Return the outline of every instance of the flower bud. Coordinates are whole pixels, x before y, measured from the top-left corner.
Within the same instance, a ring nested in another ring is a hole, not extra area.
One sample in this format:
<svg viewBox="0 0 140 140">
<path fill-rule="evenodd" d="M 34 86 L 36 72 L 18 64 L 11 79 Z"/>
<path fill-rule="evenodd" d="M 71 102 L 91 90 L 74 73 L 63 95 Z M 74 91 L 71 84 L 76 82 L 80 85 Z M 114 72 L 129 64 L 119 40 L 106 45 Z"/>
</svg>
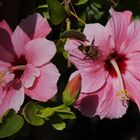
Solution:
<svg viewBox="0 0 140 140">
<path fill-rule="evenodd" d="M 64 104 L 68 105 L 72 105 L 76 100 L 80 90 L 81 84 L 81 78 L 80 74 L 78 74 L 72 78 L 68 83 L 64 91 L 62 97 L 62 101 L 63 99 Z"/>
</svg>

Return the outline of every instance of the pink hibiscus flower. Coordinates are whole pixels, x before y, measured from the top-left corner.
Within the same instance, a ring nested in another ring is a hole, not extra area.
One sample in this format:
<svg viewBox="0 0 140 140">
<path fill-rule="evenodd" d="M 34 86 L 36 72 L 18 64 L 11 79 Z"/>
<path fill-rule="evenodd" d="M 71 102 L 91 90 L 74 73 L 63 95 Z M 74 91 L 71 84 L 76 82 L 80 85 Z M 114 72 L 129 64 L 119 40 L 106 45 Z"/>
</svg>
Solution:
<svg viewBox="0 0 140 140">
<path fill-rule="evenodd" d="M 0 117 L 7 110 L 12 108 L 16 111 L 18 111 L 24 100 L 24 93 L 32 98 L 36 100 L 45 102 L 56 94 L 57 90 L 57 82 L 59 77 L 59 73 L 55 65 L 50 62 L 56 52 L 56 48 L 53 42 L 46 39 L 45 38 L 51 30 L 51 29 L 46 19 L 39 14 L 34 14 L 21 21 L 21 22 L 17 27 L 13 33 L 6 21 L 0 22 Z"/>
<path fill-rule="evenodd" d="M 74 63 L 78 70 L 81 76 L 81 93 L 75 105 L 83 114 L 89 117 L 92 117 L 96 115 L 99 115 L 101 119 L 104 118 L 117 118 L 121 117 L 125 114 L 128 107 L 128 101 L 130 100 L 135 102 L 140 110 L 140 60 L 140 21 L 136 20 L 132 22 L 131 19 L 132 14 L 130 11 L 118 12 L 114 11 L 111 7 L 110 11 L 111 17 L 105 27 L 97 23 L 93 24 L 87 24 L 84 29 L 83 33 L 84 33 L 88 41 L 83 42 L 76 40 L 72 39 L 66 42 L 65 48 L 69 54 L 69 59 Z"/>
</svg>

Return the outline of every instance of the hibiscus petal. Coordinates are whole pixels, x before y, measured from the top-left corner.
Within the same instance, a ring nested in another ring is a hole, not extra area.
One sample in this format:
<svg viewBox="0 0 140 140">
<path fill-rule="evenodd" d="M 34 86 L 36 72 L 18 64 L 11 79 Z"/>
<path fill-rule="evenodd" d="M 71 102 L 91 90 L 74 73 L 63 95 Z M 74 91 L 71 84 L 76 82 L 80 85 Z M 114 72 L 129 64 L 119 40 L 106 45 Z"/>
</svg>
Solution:
<svg viewBox="0 0 140 140">
<path fill-rule="evenodd" d="M 25 47 L 25 51 L 26 51 L 25 55 L 27 62 L 36 65 L 34 66 L 39 66 L 44 65 L 44 64 L 49 62 L 52 59 L 56 52 L 56 48 L 54 43 L 53 42 L 48 40 L 44 38 L 37 38 L 39 39 L 35 39 L 31 41 L 28 43 L 27 44 Z"/>
<path fill-rule="evenodd" d="M 99 103 L 99 96 L 96 94 L 95 93 L 91 94 L 87 94 L 81 93 L 79 96 L 79 97 L 74 106 L 76 108 L 84 115 L 91 118 L 95 116 L 96 115 L 96 111 Z"/>
<path fill-rule="evenodd" d="M 4 90 L 3 86 L 0 86 L 0 104 L 1 104 L 3 99 L 4 99 L 6 95 L 6 91 Z"/>
<path fill-rule="evenodd" d="M 8 71 L 11 65 L 11 64 L 0 60 L 0 72 L 4 72 Z"/>
<path fill-rule="evenodd" d="M 0 60 L 1 60 L 9 62 L 14 62 L 14 58 L 16 57 L 13 47 L 11 40 L 12 31 L 9 26 L 5 20 L 1 21 L 3 22 L 0 22 L 0 53 L 1 51 Z"/>
<path fill-rule="evenodd" d="M 34 83 L 34 84 L 31 88 L 25 89 L 26 94 L 32 98 L 33 99 L 45 102 L 54 96 L 57 92 L 57 82 L 59 78 L 60 75 L 56 67 L 51 63 L 48 64 L 40 68 L 41 73 L 39 79 L 38 77 Z"/>
<path fill-rule="evenodd" d="M 104 100 L 99 104 L 97 114 L 102 118 L 100 119 L 104 118 L 108 118 L 112 119 L 115 118 L 119 118 L 123 116 L 126 112 L 128 107 L 128 103 L 124 101 L 122 101 L 122 100 L 117 94 L 121 89 L 119 80 L 120 79 L 116 78 L 115 79 L 110 76 L 109 77 L 107 83 L 107 84 L 104 90 L 106 92 L 101 94 L 106 94 L 105 95 Z M 102 90 L 101 92 L 103 92 Z M 100 95 L 102 96 L 104 95 L 102 95 Z"/>
<path fill-rule="evenodd" d="M 86 58 L 86 55 L 82 53 L 83 52 L 79 50 L 78 47 L 78 46 L 82 45 L 76 40 L 68 40 L 65 45 L 65 50 L 68 51 L 69 60 L 79 69 L 90 67 L 94 68 L 95 64 L 93 59 L 91 58 Z"/>
<path fill-rule="evenodd" d="M 111 119 L 115 118 L 119 118 L 123 116 L 126 112 L 127 108 L 128 107 L 123 105 L 121 100 L 116 95 L 116 91 L 118 91 L 118 80 L 113 81 L 113 85 L 111 82 L 112 82 L 112 79 L 108 79 L 108 81 L 104 87 L 100 90 L 96 92 L 92 93 L 86 94 L 81 93 L 75 105 L 75 107 L 79 109 L 83 115 L 87 116 L 88 117 L 94 117 L 95 115 L 99 115 L 101 119 L 105 118 L 109 118 Z M 115 87 L 113 86 L 116 85 Z"/>
<path fill-rule="evenodd" d="M 140 44 L 140 21 L 138 20 L 133 21 L 131 24 L 130 24 L 127 32 L 127 36 L 123 43 L 121 47 L 121 52 L 130 53 L 130 52 L 133 53 L 134 51 L 134 53 L 138 51 L 140 51 L 140 46 L 139 48 Z"/>
<path fill-rule="evenodd" d="M 135 78 L 130 72 L 128 72 L 124 75 L 124 79 L 126 88 L 128 91 L 130 95 L 130 97 L 132 100 L 133 101 L 136 103 L 140 111 L 140 95 L 139 97 L 140 93 L 140 87 L 139 89 L 140 85 L 140 81 Z"/>
<path fill-rule="evenodd" d="M 114 42 L 111 36 L 111 35 L 105 27 L 100 24 L 96 23 L 97 24 L 86 24 L 86 25 L 83 32 L 86 36 L 87 40 L 89 40 L 89 44 L 92 44 L 93 41 L 93 45 L 97 47 L 99 50 L 100 60 L 101 58 L 103 59 L 107 58 L 105 57 L 108 56 L 110 52 L 114 47 Z"/>
<path fill-rule="evenodd" d="M 12 40 L 16 54 L 20 57 L 22 55 L 24 55 L 24 48 L 25 44 L 26 44 L 31 40 L 37 38 L 45 37 L 51 30 L 51 29 L 45 17 L 44 19 L 40 14 L 34 14 L 29 16 L 25 19 L 21 21 L 21 23 L 17 27 L 14 32 L 12 38 Z"/>
<path fill-rule="evenodd" d="M 13 32 L 6 21 L 4 20 L 3 19 L 0 23 L 0 28 L 1 28 L 7 31 L 10 36 L 11 36 Z"/>
<path fill-rule="evenodd" d="M 80 70 L 79 71 L 81 75 L 82 80 L 81 85 L 81 92 L 86 93 L 91 93 L 96 91 L 100 89 L 106 82 L 107 76 L 108 76 L 108 72 L 104 71 L 105 70 L 101 67 L 99 67 L 96 69 L 89 68 Z"/>
<path fill-rule="evenodd" d="M 70 81 L 75 77 L 81 73 L 77 70 L 71 74 L 69 78 L 69 82 Z"/>
<path fill-rule="evenodd" d="M 126 61 L 127 66 L 127 70 L 132 73 L 133 76 L 135 76 L 135 78 L 140 80 L 140 61 L 137 60 L 140 60 L 140 56 L 139 52 L 134 52 L 132 53 L 128 53 L 127 55 L 128 61 Z"/>
<path fill-rule="evenodd" d="M 7 92 L 5 97 L 0 104 L 0 116 L 2 116 L 6 111 L 10 109 L 14 109 L 16 112 L 19 111 L 20 107 L 23 103 L 24 99 L 24 91 L 23 87 L 21 87 L 18 89 L 16 89 L 11 86 Z M 16 84 L 13 86 L 17 86 Z"/>
<path fill-rule="evenodd" d="M 115 47 L 119 50 L 119 48 L 126 37 L 127 30 L 130 23 L 131 23 L 131 19 L 132 13 L 130 11 L 118 12 L 114 11 L 114 10 L 112 7 L 110 10 L 111 17 L 106 26 L 106 27 L 110 32 L 110 33 L 113 38 L 115 43 Z"/>
<path fill-rule="evenodd" d="M 40 76 L 40 72 L 39 68 L 38 68 L 31 64 L 27 64 L 23 74 L 21 78 L 22 83 L 25 88 L 28 88 L 32 86 L 35 80 L 35 78 Z"/>
</svg>

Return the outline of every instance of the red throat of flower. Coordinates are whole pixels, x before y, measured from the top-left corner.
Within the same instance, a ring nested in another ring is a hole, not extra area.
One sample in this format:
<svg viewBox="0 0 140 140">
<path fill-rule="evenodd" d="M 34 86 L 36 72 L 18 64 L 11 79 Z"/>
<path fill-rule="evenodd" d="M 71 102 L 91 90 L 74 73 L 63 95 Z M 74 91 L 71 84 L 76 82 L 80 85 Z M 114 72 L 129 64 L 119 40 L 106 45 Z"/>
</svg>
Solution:
<svg viewBox="0 0 140 140">
<path fill-rule="evenodd" d="M 125 107 L 130 97 L 129 93 L 128 92 L 125 88 L 123 79 L 122 74 L 125 74 L 126 70 L 127 67 L 126 62 L 128 59 L 124 54 L 119 54 L 116 52 L 114 52 L 110 54 L 110 55 L 105 62 L 105 68 L 109 73 L 112 78 L 118 78 L 119 80 L 119 84 L 121 85 L 117 85 L 121 88 L 120 89 L 116 94 L 116 96 L 118 96 L 122 102 Z"/>
</svg>

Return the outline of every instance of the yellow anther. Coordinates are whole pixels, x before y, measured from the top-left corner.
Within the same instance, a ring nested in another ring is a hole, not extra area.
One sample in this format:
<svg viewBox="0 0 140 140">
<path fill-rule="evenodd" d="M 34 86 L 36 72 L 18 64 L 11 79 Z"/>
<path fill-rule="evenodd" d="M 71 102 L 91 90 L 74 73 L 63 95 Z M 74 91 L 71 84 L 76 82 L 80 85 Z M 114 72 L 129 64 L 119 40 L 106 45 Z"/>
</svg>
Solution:
<svg viewBox="0 0 140 140">
<path fill-rule="evenodd" d="M 116 93 L 116 96 L 119 96 L 121 100 L 129 100 L 130 96 L 129 92 L 125 89 L 121 89 L 120 91 Z"/>
<path fill-rule="evenodd" d="M 121 91 L 122 94 L 127 95 L 125 96 L 129 98 L 130 96 L 129 92 L 125 89 L 123 90 L 121 90 Z"/>
<path fill-rule="evenodd" d="M 4 73 L 2 72 L 0 72 L 0 81 L 2 81 L 4 76 Z"/>
</svg>

